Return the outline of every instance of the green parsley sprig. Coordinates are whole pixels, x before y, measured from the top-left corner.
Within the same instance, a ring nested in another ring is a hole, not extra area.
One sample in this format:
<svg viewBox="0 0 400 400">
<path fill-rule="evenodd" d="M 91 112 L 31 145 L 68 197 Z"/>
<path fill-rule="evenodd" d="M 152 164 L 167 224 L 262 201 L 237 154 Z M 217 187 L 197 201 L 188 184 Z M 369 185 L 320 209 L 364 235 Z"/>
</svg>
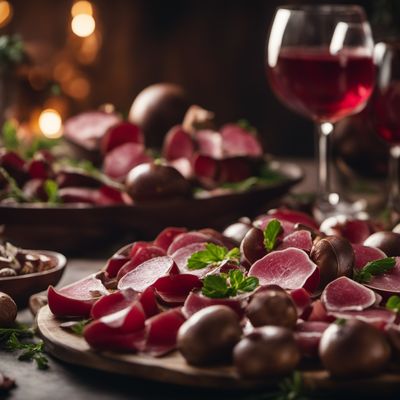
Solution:
<svg viewBox="0 0 400 400">
<path fill-rule="evenodd" d="M 276 219 L 271 219 L 273 220 L 270 220 L 265 229 L 263 232 L 264 236 L 264 243 L 265 249 L 269 252 L 271 251 L 276 247 L 278 235 L 281 233 L 282 229 L 281 223 Z"/>
<path fill-rule="evenodd" d="M 371 280 L 373 276 L 381 275 L 391 271 L 395 267 L 396 261 L 394 257 L 385 257 L 387 258 L 380 259 L 373 261 L 369 262 L 361 269 L 354 272 L 353 277 L 354 280 L 360 283 L 367 283 Z"/>
<path fill-rule="evenodd" d="M 216 245 L 212 243 L 207 243 L 204 250 L 195 253 L 190 256 L 187 263 L 189 269 L 192 270 L 202 269 L 211 266 L 218 266 L 221 262 L 225 261 L 229 261 L 238 265 L 240 257 L 240 252 L 238 248 L 234 248 L 229 250 L 225 247 Z"/>
<path fill-rule="evenodd" d="M 391 295 L 393 296 L 390 296 L 386 303 L 386 308 L 395 312 L 398 313 L 400 312 L 400 296 L 396 295 Z"/>
</svg>

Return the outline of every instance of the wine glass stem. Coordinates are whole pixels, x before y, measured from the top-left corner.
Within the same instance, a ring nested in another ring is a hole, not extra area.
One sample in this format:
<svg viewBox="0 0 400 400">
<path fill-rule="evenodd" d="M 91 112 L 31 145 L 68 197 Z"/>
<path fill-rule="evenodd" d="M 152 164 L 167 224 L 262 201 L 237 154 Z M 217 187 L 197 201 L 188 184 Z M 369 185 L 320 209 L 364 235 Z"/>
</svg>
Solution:
<svg viewBox="0 0 400 400">
<path fill-rule="evenodd" d="M 399 171 L 400 145 L 395 145 L 390 148 L 389 173 L 389 194 L 388 205 L 390 210 L 400 212 L 400 194 Z"/>
<path fill-rule="evenodd" d="M 318 196 L 319 200 L 324 201 L 329 201 L 329 196 L 331 192 L 331 180 L 330 157 L 330 136 L 333 130 L 333 124 L 327 122 L 317 124 L 318 144 L 317 150 L 318 166 Z"/>
</svg>

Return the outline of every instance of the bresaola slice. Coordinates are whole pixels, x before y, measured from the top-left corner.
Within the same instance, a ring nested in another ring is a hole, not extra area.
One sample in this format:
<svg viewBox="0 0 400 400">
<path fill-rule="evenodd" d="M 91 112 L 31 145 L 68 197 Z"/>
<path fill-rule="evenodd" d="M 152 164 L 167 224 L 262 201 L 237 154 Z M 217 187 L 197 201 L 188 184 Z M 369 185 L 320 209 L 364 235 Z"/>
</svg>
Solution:
<svg viewBox="0 0 400 400">
<path fill-rule="evenodd" d="M 327 322 L 311 321 L 307 321 L 298 323 L 295 329 L 294 335 L 297 343 L 303 355 L 307 357 L 318 357 L 318 351 L 319 343 L 323 333 L 328 327 L 331 324 Z"/>
<path fill-rule="evenodd" d="M 254 276 L 258 278 L 260 285 L 266 285 L 275 284 L 285 289 L 293 289 L 304 288 L 311 292 L 315 290 L 319 282 L 319 271 L 317 265 L 312 262 L 304 251 L 293 248 L 289 248 L 284 250 L 271 252 L 253 264 L 249 271 L 249 276 Z"/>
<path fill-rule="evenodd" d="M 366 246 L 359 244 L 352 244 L 353 249 L 355 258 L 354 266 L 356 269 L 360 269 L 364 267 L 367 263 L 372 261 L 385 258 L 386 254 L 381 250 L 377 248 L 373 247 Z"/>
<path fill-rule="evenodd" d="M 179 270 L 172 258 L 167 256 L 153 258 L 139 265 L 121 278 L 118 284 L 118 289 L 122 290 L 129 288 L 139 292 L 143 292 L 148 287 L 154 284 L 157 280 L 159 278 L 170 274 L 179 273 Z"/>
<path fill-rule="evenodd" d="M 190 159 L 194 152 L 194 145 L 193 140 L 190 134 L 185 131 L 181 126 L 175 126 L 169 130 L 165 137 L 163 145 L 162 153 L 166 160 L 171 161 L 182 158 Z"/>
<path fill-rule="evenodd" d="M 287 248 L 292 247 L 300 249 L 305 251 L 309 253 L 311 250 L 313 243 L 311 232 L 306 230 L 299 230 L 290 234 L 285 237 L 277 248 L 277 250 L 283 250 Z"/>
<path fill-rule="evenodd" d="M 126 256 L 118 254 L 116 254 L 107 261 L 107 264 L 105 268 L 105 271 L 110 279 L 116 277 L 119 271 L 126 263 L 130 261 L 130 258 Z"/>
<path fill-rule="evenodd" d="M 381 295 L 385 298 L 395 294 L 400 295 L 400 257 L 396 257 L 396 263 L 392 270 L 387 273 L 379 275 L 373 276 L 371 280 L 367 283 L 365 285 L 372 289 L 377 291 Z"/>
<path fill-rule="evenodd" d="M 127 289 L 125 290 L 117 291 L 108 295 L 104 296 L 95 302 L 91 310 L 91 317 L 94 319 L 98 319 L 110 314 L 120 311 L 128 307 L 138 299 L 139 294 L 131 289 Z"/>
<path fill-rule="evenodd" d="M 231 157 L 240 156 L 261 157 L 263 153 L 263 150 L 256 136 L 252 133 L 244 129 L 240 126 L 236 124 L 225 124 L 221 129 L 222 145 L 224 154 Z"/>
<path fill-rule="evenodd" d="M 176 237 L 180 234 L 187 232 L 187 229 L 182 227 L 167 227 L 157 235 L 156 239 L 154 241 L 154 245 L 159 247 L 163 249 L 166 253 L 168 249 L 171 244 Z"/>
<path fill-rule="evenodd" d="M 210 242 L 219 245 L 223 245 L 220 241 L 214 238 L 199 232 L 191 231 L 192 232 L 183 233 L 175 237 L 171 244 L 168 248 L 167 255 L 171 255 L 181 248 L 189 245 L 195 243 L 201 243 Z"/>
<path fill-rule="evenodd" d="M 198 149 L 200 155 L 209 157 L 215 159 L 220 159 L 223 157 L 222 138 L 221 134 L 218 132 L 210 130 L 202 130 L 195 133 L 195 138 Z"/>
<path fill-rule="evenodd" d="M 193 243 L 183 247 L 174 252 L 171 256 L 177 265 L 181 273 L 188 273 L 202 277 L 206 275 L 209 271 L 211 269 L 207 267 L 202 269 L 192 270 L 188 269 L 188 260 L 194 253 L 205 250 L 206 242 L 201 242 L 199 243 Z"/>
<path fill-rule="evenodd" d="M 105 154 L 117 147 L 126 143 L 135 143 L 144 144 L 144 138 L 143 134 L 138 126 L 126 121 L 124 121 L 114 125 L 109 128 L 105 134 L 101 139 L 100 143 L 100 147 L 103 154 Z"/>
<path fill-rule="evenodd" d="M 101 281 L 94 274 L 81 280 L 60 289 L 55 289 L 54 287 L 50 286 L 48 290 L 48 305 L 53 314 L 57 317 L 88 317 L 93 305 L 100 297 L 108 294 L 109 293 Z"/>
<path fill-rule="evenodd" d="M 279 208 L 273 209 L 268 211 L 268 215 L 279 220 L 290 222 L 294 224 L 301 224 L 318 231 L 318 225 L 314 219 L 307 214 L 300 211 L 293 210 L 285 208 Z"/>
<path fill-rule="evenodd" d="M 322 293 L 321 297 L 321 301 L 328 311 L 338 311 L 342 312 L 349 311 L 362 311 L 374 305 L 376 301 L 376 294 L 370 289 L 346 277 L 340 277 L 328 284 Z"/>
</svg>

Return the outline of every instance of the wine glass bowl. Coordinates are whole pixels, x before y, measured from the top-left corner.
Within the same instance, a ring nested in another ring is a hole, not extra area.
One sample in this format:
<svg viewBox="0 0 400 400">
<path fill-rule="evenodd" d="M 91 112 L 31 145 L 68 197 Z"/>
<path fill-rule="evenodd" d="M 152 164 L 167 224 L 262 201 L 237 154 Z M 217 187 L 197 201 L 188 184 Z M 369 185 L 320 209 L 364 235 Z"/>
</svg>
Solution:
<svg viewBox="0 0 400 400">
<path fill-rule="evenodd" d="M 342 118 L 360 111 L 364 108 L 373 90 L 375 71 L 373 60 L 374 45 L 370 28 L 363 9 L 359 6 L 347 5 L 321 5 L 301 6 L 282 6 L 277 9 L 270 31 L 266 50 L 266 62 L 267 74 L 271 87 L 279 99 L 291 109 L 316 122 L 319 139 L 317 150 L 319 165 L 319 179 L 315 215 L 321 219 L 327 216 L 338 213 L 355 214 L 360 208 L 347 203 L 336 193 L 332 191 L 331 185 L 328 138 L 333 130 L 333 124 Z"/>
</svg>

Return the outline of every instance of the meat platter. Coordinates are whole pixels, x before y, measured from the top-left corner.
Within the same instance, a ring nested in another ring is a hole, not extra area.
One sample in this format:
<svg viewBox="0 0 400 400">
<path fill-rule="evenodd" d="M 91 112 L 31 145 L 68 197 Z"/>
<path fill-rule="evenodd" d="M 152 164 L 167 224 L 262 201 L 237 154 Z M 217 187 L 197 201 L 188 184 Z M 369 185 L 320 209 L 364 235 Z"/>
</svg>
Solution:
<svg viewBox="0 0 400 400">
<path fill-rule="evenodd" d="M 339 390 L 358 386 L 367 391 L 378 389 L 389 392 L 400 385 L 398 362 L 400 335 L 399 321 L 400 297 L 400 260 L 398 256 L 400 235 L 375 221 L 344 218 L 332 218 L 319 225 L 307 214 L 284 208 L 270 210 L 252 221 L 243 219 L 229 226 L 222 233 L 208 227 L 192 232 L 182 227 L 169 227 L 160 232 L 153 241 L 129 243 L 111 257 L 101 271 L 61 289 L 50 287 L 48 291 L 48 306 L 42 308 L 38 316 L 38 327 L 50 353 L 64 361 L 106 371 L 183 385 L 207 387 L 253 388 L 274 386 L 280 378 L 299 370 L 305 386 L 316 389 Z"/>
</svg>

